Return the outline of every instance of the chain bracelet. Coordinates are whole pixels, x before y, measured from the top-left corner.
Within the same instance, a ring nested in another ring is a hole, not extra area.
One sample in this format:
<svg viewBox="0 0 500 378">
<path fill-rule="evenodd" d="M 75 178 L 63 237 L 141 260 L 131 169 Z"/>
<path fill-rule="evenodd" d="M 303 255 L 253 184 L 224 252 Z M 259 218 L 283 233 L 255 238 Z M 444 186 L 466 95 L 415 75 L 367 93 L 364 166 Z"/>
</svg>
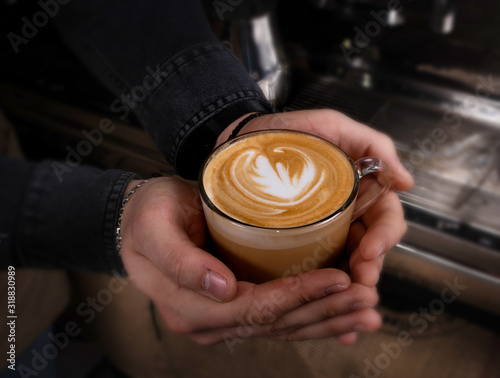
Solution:
<svg viewBox="0 0 500 378">
<path fill-rule="evenodd" d="M 133 187 L 124 197 L 122 201 L 122 205 L 119 212 L 118 222 L 115 235 L 116 249 L 119 256 L 121 257 L 122 236 L 121 235 L 121 223 L 124 210 L 127 204 L 134 193 L 143 185 L 152 178 L 143 180 L 142 180 Z"/>
</svg>

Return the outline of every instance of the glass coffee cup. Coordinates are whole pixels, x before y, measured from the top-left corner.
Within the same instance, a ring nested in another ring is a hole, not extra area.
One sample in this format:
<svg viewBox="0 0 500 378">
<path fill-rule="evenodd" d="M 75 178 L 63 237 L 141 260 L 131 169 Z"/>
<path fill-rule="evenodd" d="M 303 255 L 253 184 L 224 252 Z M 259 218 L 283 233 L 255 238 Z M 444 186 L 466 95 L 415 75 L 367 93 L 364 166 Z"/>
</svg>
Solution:
<svg viewBox="0 0 500 378">
<path fill-rule="evenodd" d="M 320 137 L 299 131 L 273 129 L 247 133 L 218 146 L 206 160 L 200 172 L 199 186 L 203 209 L 211 239 L 210 250 L 232 270 L 238 280 L 260 283 L 314 269 L 333 266 L 344 251 L 351 222 L 357 218 L 392 187 L 392 176 L 390 170 L 381 160 L 367 157 L 354 161 L 337 146 Z"/>
</svg>

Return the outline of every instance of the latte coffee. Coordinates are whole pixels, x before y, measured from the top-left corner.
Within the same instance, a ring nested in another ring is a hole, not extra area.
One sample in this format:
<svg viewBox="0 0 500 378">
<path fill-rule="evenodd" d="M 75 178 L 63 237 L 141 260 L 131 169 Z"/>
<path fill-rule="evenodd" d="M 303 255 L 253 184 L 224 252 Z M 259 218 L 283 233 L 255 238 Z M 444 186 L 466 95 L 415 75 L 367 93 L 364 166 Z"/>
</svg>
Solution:
<svg viewBox="0 0 500 378">
<path fill-rule="evenodd" d="M 345 204 L 352 192 L 355 180 L 352 164 L 344 153 L 325 140 L 307 134 L 281 131 L 283 132 L 261 133 L 231 143 L 214 155 L 203 176 L 203 186 L 209 199 L 221 212 L 234 219 L 248 225 L 269 228 L 285 228 L 302 226 L 314 223 L 332 214 Z"/>
<path fill-rule="evenodd" d="M 258 283 L 323 267 L 331 267 L 343 252 L 353 216 L 357 216 L 390 188 L 390 179 L 386 180 L 386 185 L 368 200 L 361 201 L 361 208 L 356 204 L 360 177 L 378 171 L 384 166 L 378 159 L 362 158 L 355 163 L 338 147 L 323 139 L 303 132 L 284 130 L 263 130 L 242 135 L 218 147 L 205 162 L 200 174 L 199 185 L 206 222 L 211 238 L 212 252 L 230 268 L 238 279 Z"/>
</svg>

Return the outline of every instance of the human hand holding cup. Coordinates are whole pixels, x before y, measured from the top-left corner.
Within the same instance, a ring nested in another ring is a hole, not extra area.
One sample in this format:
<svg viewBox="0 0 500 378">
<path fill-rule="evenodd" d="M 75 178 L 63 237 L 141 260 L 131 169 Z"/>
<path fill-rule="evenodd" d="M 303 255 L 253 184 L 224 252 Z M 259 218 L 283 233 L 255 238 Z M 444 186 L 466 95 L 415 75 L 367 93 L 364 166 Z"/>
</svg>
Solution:
<svg viewBox="0 0 500 378">
<path fill-rule="evenodd" d="M 205 162 L 200 174 L 199 184 L 206 221 L 213 243 L 213 250 L 234 273 L 239 280 L 259 283 L 313 269 L 332 266 L 343 253 L 351 222 L 356 219 L 392 187 L 392 177 L 390 169 L 381 160 L 369 157 L 359 159 L 355 162 L 337 146 L 317 136 L 299 131 L 273 129 L 252 132 L 220 145 Z"/>
</svg>

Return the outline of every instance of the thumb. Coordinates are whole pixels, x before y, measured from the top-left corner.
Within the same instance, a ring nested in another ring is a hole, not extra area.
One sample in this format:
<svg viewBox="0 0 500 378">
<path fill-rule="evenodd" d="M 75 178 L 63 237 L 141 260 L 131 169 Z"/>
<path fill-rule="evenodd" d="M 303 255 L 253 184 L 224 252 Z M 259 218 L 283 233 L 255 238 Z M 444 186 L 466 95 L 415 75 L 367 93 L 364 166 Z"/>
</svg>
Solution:
<svg viewBox="0 0 500 378">
<path fill-rule="evenodd" d="M 230 301 L 236 293 L 237 285 L 236 278 L 230 269 L 219 260 L 212 255 L 196 246 L 181 229 L 176 232 L 169 232 L 167 236 L 168 240 L 163 236 L 163 242 L 157 243 L 150 243 L 153 245 L 145 247 L 148 252 L 144 254 L 168 279 L 176 284 L 181 288 L 190 289 L 202 295 L 217 301 L 222 302 Z"/>
<path fill-rule="evenodd" d="M 157 178 L 132 197 L 124 211 L 122 221 L 122 246 L 124 262 L 127 260 L 130 270 L 137 272 L 139 265 L 133 263 L 133 255 L 140 255 L 147 260 L 171 283 L 170 287 L 191 290 L 209 298 L 222 302 L 231 300 L 235 296 L 237 284 L 233 273 L 221 261 L 197 246 L 203 244 L 205 237 L 205 226 L 202 211 L 197 208 L 186 216 L 184 212 L 185 206 L 193 204 L 192 187 L 179 180 L 168 178 Z M 147 276 L 147 272 L 141 271 L 140 275 Z"/>
</svg>

